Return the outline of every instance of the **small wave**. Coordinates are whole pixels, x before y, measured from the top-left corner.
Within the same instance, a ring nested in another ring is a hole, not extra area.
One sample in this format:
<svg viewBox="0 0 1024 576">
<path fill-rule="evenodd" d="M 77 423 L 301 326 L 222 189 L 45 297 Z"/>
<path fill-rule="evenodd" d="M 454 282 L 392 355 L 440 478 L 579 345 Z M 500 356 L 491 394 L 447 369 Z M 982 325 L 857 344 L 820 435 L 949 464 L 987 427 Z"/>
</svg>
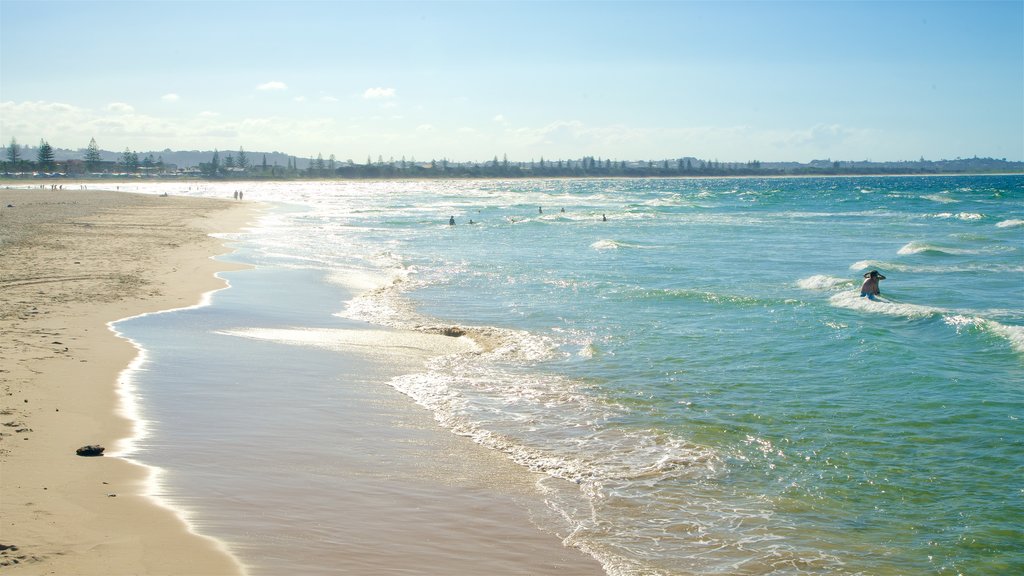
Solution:
<svg viewBox="0 0 1024 576">
<path fill-rule="evenodd" d="M 1024 226 L 1024 219 L 1009 219 L 997 223 L 996 226 L 1000 228 L 1017 227 Z"/>
<path fill-rule="evenodd" d="M 946 195 L 940 194 L 932 194 L 923 196 L 922 198 L 936 202 L 941 203 L 954 203 L 959 201 Z"/>
<path fill-rule="evenodd" d="M 428 371 L 395 377 L 388 384 L 432 412 L 441 425 L 482 445 L 502 452 L 529 469 L 576 483 L 587 493 L 598 495 L 609 482 L 623 483 L 673 478 L 701 479 L 714 476 L 721 467 L 720 457 L 713 449 L 698 445 L 665 431 L 651 429 L 631 431 L 607 424 L 618 411 L 615 406 L 602 402 L 582 389 L 583 383 L 552 374 L 527 377 L 519 373 L 506 371 L 493 364 L 481 364 L 470 356 L 457 354 L 437 358 L 427 363 Z"/>
<path fill-rule="evenodd" d="M 858 271 L 867 269 L 872 268 L 886 268 L 891 267 L 885 263 L 879 261 L 873 260 L 863 260 L 854 263 L 850 265 L 849 269 L 854 271 Z"/>
<path fill-rule="evenodd" d="M 941 308 L 889 301 L 884 299 L 871 301 L 855 292 L 843 292 L 830 297 L 830 303 L 837 307 L 914 319 L 926 318 L 941 315 L 943 322 L 955 328 L 959 332 L 969 329 L 985 332 L 1006 340 L 1015 351 L 1024 354 L 1024 326 L 1008 325 L 990 319 Z"/>
<path fill-rule="evenodd" d="M 868 260 L 855 262 L 850 266 L 850 270 L 862 272 L 869 269 L 878 269 L 884 273 L 893 272 L 939 274 L 961 274 L 965 272 L 1010 273 L 1017 273 L 1024 272 L 1024 266 L 1010 265 L 1012 264 L 959 263 L 955 265 L 914 265 Z"/>
<path fill-rule="evenodd" d="M 590 247 L 596 250 L 608 250 L 621 248 L 640 249 L 656 249 L 660 246 L 653 246 L 630 243 L 607 239 L 602 239 L 591 244 Z"/>
<path fill-rule="evenodd" d="M 814 275 L 806 278 L 798 280 L 796 284 L 800 288 L 807 290 L 828 290 L 839 287 L 853 284 L 853 280 L 846 278 L 842 278 L 825 275 Z"/>
<path fill-rule="evenodd" d="M 612 240 L 598 240 L 590 245 L 590 247 L 596 250 L 606 250 L 617 249 L 620 247 L 620 243 Z"/>
<path fill-rule="evenodd" d="M 896 302 L 884 299 L 873 300 L 859 296 L 859 292 L 851 291 L 846 291 L 833 295 L 830 299 L 830 303 L 837 307 L 861 311 L 915 319 L 925 318 L 947 313 L 945 309 L 934 307 Z"/>
<path fill-rule="evenodd" d="M 944 317 L 945 323 L 956 328 L 958 333 L 965 329 L 974 329 L 989 333 L 1008 341 L 1013 349 L 1019 353 L 1024 353 L 1024 326 L 1010 325 L 1003 324 L 997 321 L 969 315 L 957 314 Z"/>
<path fill-rule="evenodd" d="M 972 254 L 977 253 L 974 251 L 938 246 L 922 242 L 912 241 L 899 249 L 898 254 L 902 255 L 925 254 L 955 255 Z"/>
<path fill-rule="evenodd" d="M 900 248 L 897 253 L 902 255 L 923 253 L 934 250 L 934 248 L 927 244 L 914 241 L 907 244 Z"/>
<path fill-rule="evenodd" d="M 984 218 L 984 214 L 965 212 L 957 213 L 947 212 L 944 212 L 933 215 L 934 218 L 945 219 L 956 219 L 968 221 L 975 220 L 980 220 Z"/>
<path fill-rule="evenodd" d="M 1013 348 L 1018 352 L 1024 354 L 1024 326 L 1006 325 L 1000 323 L 992 320 L 985 320 L 985 327 L 993 333 L 1008 340 Z"/>
</svg>

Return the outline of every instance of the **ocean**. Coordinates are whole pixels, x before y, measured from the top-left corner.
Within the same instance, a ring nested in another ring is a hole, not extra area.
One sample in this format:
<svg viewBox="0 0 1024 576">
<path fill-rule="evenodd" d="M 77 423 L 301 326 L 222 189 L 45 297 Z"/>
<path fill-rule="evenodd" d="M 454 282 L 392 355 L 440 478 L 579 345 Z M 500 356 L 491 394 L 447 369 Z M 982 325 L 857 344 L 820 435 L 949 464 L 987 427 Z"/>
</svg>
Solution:
<svg viewBox="0 0 1024 576">
<path fill-rule="evenodd" d="M 418 475 L 431 474 L 439 490 L 460 493 L 466 478 L 511 466 L 531 479 L 510 498 L 527 508 L 535 528 L 591 555 L 613 576 L 705 574 L 1012 574 L 1024 568 L 1024 176 L 981 176 L 341 182 L 147 183 L 121 185 L 121 190 L 230 198 L 236 189 L 269 207 L 251 230 L 227 237 L 237 251 L 227 258 L 254 268 L 223 274 L 231 284 L 201 307 L 120 321 L 115 328 L 146 351 L 126 380 L 145 427 L 130 456 L 160 469 L 162 497 L 185 511 L 198 531 L 225 541 L 257 575 L 289 567 L 303 573 L 333 573 L 338 548 L 358 556 L 359 528 L 341 494 L 379 486 L 372 473 L 375 439 L 415 428 L 408 453 L 388 451 L 389 478 L 409 488 Z M 417 437 L 437 434 L 470 439 L 483 449 L 457 462 L 417 462 Z M 859 285 L 871 269 L 885 275 L 878 300 L 859 297 Z"/>
</svg>

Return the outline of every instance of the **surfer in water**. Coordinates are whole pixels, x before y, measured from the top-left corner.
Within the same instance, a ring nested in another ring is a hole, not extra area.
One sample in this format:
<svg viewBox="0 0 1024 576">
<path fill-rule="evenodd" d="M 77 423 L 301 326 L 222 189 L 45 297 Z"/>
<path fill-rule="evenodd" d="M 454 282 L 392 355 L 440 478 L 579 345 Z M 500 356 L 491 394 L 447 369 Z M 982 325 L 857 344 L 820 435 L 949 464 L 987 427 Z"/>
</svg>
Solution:
<svg viewBox="0 0 1024 576">
<path fill-rule="evenodd" d="M 860 290 L 860 296 L 869 298 L 871 300 L 875 300 L 875 296 L 880 294 L 879 282 L 887 277 L 882 275 L 876 270 L 872 270 L 871 272 L 863 274 L 865 279 Z"/>
<path fill-rule="evenodd" d="M 449 225 L 455 226 L 455 221 L 454 216 L 451 216 L 449 220 Z"/>
</svg>

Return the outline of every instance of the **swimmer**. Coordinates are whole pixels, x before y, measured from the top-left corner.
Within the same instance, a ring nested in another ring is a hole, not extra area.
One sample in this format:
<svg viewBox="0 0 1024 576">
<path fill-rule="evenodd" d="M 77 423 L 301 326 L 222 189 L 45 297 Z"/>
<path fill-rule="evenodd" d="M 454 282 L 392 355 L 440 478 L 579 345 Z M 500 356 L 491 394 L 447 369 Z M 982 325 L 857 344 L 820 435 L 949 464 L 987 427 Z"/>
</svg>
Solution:
<svg viewBox="0 0 1024 576">
<path fill-rule="evenodd" d="M 449 225 L 455 225 L 455 221 L 454 216 L 451 216 L 449 220 Z"/>
<path fill-rule="evenodd" d="M 877 270 L 873 270 L 870 272 L 864 274 L 865 281 L 863 283 L 860 290 L 860 296 L 869 298 L 871 300 L 875 300 L 875 296 L 880 295 L 879 282 L 887 277 L 881 275 Z"/>
</svg>

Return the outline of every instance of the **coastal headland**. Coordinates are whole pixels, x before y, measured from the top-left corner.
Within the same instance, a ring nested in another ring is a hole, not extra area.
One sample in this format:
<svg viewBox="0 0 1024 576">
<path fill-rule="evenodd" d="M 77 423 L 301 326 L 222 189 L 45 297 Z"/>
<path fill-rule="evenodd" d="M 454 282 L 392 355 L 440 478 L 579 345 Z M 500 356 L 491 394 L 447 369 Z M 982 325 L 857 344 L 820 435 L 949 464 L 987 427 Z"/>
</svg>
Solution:
<svg viewBox="0 0 1024 576">
<path fill-rule="evenodd" d="M 211 233 L 238 231 L 254 214 L 254 205 L 222 200 L 152 196 L 102 191 L 33 189 L 0 191 L 0 387 L 0 568 L 8 574 L 240 574 L 243 567 L 217 541 L 194 534 L 180 517 L 144 495 L 151 471 L 121 458 L 78 456 L 75 449 L 96 443 L 110 450 L 132 433 L 133 422 L 118 412 L 117 378 L 138 352 L 108 328 L 107 323 L 136 314 L 197 304 L 202 294 L 225 286 L 213 273 L 236 266 L 209 258 L 227 250 Z"/>
</svg>

